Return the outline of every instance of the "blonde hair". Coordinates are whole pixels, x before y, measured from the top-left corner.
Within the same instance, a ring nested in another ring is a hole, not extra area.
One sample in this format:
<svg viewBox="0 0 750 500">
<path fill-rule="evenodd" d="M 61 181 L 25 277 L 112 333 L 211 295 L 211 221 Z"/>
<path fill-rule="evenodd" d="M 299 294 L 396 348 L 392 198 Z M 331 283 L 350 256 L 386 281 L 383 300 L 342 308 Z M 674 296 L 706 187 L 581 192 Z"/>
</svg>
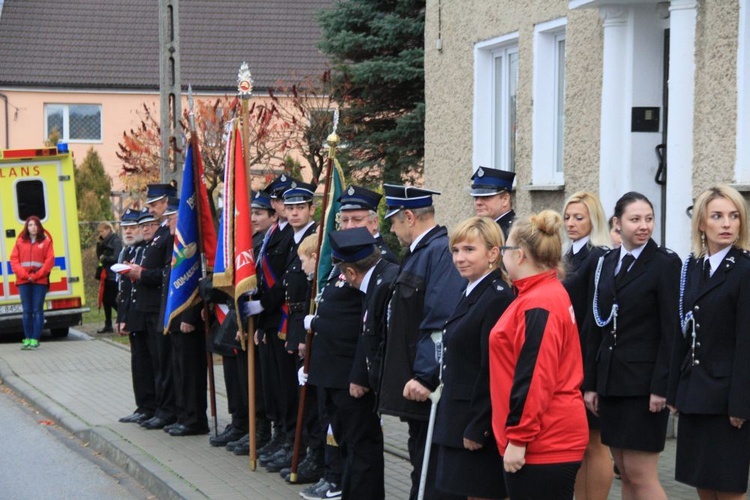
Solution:
<svg viewBox="0 0 750 500">
<path fill-rule="evenodd" d="M 301 241 L 299 246 L 297 250 L 297 254 L 301 256 L 310 257 L 318 253 L 318 235 L 319 234 L 315 233 L 308 236 Z"/>
<path fill-rule="evenodd" d="M 111 232 L 114 232 L 114 228 L 112 224 L 110 222 L 104 221 L 105 222 L 100 222 L 97 227 L 97 230 L 102 230 L 107 229 Z"/>
<path fill-rule="evenodd" d="M 747 212 L 747 205 L 741 194 L 733 188 L 726 185 L 720 185 L 709 188 L 699 195 L 695 202 L 692 217 L 692 236 L 691 240 L 692 251 L 695 257 L 699 258 L 705 255 L 705 250 L 702 239 L 702 232 L 699 225 L 707 218 L 707 205 L 712 201 L 719 198 L 724 198 L 732 202 L 739 213 L 740 223 L 738 238 L 733 244 L 734 247 L 745 250 L 750 250 L 750 243 L 748 239 Z"/>
<path fill-rule="evenodd" d="M 448 247 L 452 248 L 456 244 L 468 240 L 476 239 L 483 242 L 488 250 L 497 247 L 498 249 L 506 243 L 502 232 L 499 226 L 495 221 L 488 217 L 484 217 L 474 216 L 460 223 L 451 234 Z"/>
<path fill-rule="evenodd" d="M 609 234 L 608 222 L 600 200 L 595 194 L 584 191 L 579 191 L 570 196 L 565 202 L 562 213 L 563 218 L 569 205 L 575 203 L 581 203 L 587 208 L 591 224 L 591 230 L 589 234 L 589 240 L 593 246 L 604 246 L 608 247 L 612 244 Z M 567 236 L 567 232 L 564 232 L 564 237 L 567 247 L 571 244 Z"/>
<path fill-rule="evenodd" d="M 512 225 L 508 240 L 513 239 L 517 245 L 527 251 L 538 266 L 549 269 L 556 269 L 560 278 L 564 277 L 564 269 L 561 265 L 562 251 L 562 233 L 563 221 L 561 215 L 553 210 L 543 210 L 537 214 L 533 214 L 527 219 L 517 219 Z"/>
</svg>

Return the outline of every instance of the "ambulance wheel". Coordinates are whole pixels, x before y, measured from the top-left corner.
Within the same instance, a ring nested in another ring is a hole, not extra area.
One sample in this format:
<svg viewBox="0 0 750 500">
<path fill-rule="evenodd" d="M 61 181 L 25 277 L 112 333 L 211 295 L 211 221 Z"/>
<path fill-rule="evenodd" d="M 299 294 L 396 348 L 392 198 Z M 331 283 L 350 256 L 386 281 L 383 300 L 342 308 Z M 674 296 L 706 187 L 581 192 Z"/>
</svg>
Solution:
<svg viewBox="0 0 750 500">
<path fill-rule="evenodd" d="M 67 337 L 69 332 L 69 328 L 67 327 L 64 327 L 60 328 L 54 328 L 50 329 L 51 336 L 54 338 L 62 338 Z"/>
</svg>

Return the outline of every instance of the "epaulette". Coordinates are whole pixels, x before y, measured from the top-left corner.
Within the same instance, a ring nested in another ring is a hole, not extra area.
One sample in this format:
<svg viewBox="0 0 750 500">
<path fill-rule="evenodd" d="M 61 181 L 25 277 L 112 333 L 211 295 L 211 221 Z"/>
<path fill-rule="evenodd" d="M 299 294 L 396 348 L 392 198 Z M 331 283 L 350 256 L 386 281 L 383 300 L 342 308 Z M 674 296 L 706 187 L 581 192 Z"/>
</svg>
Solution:
<svg viewBox="0 0 750 500">
<path fill-rule="evenodd" d="M 495 278 L 497 279 L 493 280 L 490 287 L 498 294 L 510 288 L 510 286 L 501 278 Z"/>
<path fill-rule="evenodd" d="M 744 258 L 746 258 L 750 259 L 750 251 L 742 249 L 740 253 Z"/>
</svg>

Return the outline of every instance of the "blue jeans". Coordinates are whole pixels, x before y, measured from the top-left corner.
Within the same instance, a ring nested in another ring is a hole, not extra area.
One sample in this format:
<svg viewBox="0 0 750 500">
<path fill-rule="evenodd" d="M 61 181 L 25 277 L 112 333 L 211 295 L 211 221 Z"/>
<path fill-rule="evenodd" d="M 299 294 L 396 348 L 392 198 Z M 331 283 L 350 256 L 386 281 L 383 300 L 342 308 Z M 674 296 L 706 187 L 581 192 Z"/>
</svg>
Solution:
<svg viewBox="0 0 750 500">
<path fill-rule="evenodd" d="M 29 339 L 40 339 L 44 323 L 44 315 L 43 308 L 48 286 L 40 284 L 28 283 L 18 286 L 20 296 L 23 310 L 23 324 L 25 337 Z"/>
</svg>

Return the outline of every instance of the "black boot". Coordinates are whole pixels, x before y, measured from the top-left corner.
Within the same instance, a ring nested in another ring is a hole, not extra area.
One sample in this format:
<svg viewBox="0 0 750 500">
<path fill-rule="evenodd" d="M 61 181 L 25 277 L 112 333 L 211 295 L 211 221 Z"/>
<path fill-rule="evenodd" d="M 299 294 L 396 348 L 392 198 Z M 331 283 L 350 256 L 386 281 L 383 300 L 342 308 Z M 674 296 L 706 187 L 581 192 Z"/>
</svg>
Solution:
<svg viewBox="0 0 750 500">
<path fill-rule="evenodd" d="M 272 456 L 267 462 L 265 466 L 268 472 L 280 472 L 283 468 L 291 466 L 294 445 L 293 444 L 293 437 L 287 436 L 283 444 L 277 453 Z"/>
<path fill-rule="evenodd" d="M 261 449 L 271 441 L 272 437 L 272 428 L 271 421 L 264 417 L 258 417 L 256 421 L 256 447 L 259 451 L 259 455 Z"/>
<path fill-rule="evenodd" d="M 239 440 L 241 438 L 247 433 L 236 428 L 229 423 L 225 428 L 223 432 L 215 436 L 209 437 L 209 444 L 214 447 L 225 446 L 230 442 Z"/>
<path fill-rule="evenodd" d="M 276 452 L 278 452 L 285 440 L 285 434 L 279 424 L 274 427 L 273 435 L 270 441 L 264 446 L 258 449 L 258 455 L 261 465 L 264 466 Z"/>
</svg>

